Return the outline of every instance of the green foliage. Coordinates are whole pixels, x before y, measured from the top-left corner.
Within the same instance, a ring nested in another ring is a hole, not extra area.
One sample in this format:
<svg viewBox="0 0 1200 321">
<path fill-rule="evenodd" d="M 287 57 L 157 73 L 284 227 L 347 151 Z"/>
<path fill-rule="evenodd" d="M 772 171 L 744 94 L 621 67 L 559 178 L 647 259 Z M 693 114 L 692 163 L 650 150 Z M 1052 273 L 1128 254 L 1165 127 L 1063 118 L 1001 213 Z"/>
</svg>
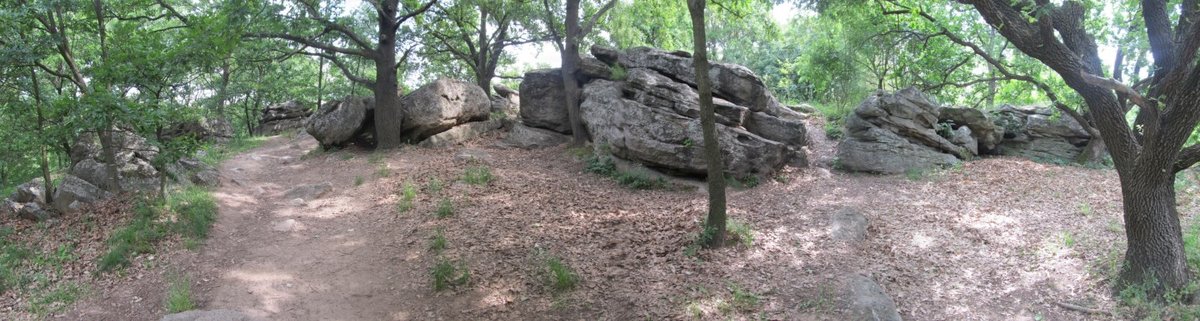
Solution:
<svg viewBox="0 0 1200 321">
<path fill-rule="evenodd" d="M 760 184 L 759 177 L 754 175 L 749 175 L 739 178 L 726 175 L 726 182 L 732 187 L 740 189 L 748 189 L 756 187 Z"/>
<path fill-rule="evenodd" d="M 53 290 L 36 294 L 29 300 L 29 311 L 38 316 L 43 317 L 49 314 L 59 312 L 77 300 L 80 296 L 84 294 L 84 288 L 73 282 L 63 282 L 55 286 Z"/>
<path fill-rule="evenodd" d="M 438 178 L 434 177 L 429 180 L 426 185 L 425 189 L 431 193 L 437 193 L 441 191 L 444 187 L 444 183 Z"/>
<path fill-rule="evenodd" d="M 184 278 L 174 278 L 170 283 L 164 303 L 166 309 L 168 313 L 177 313 L 195 309 L 196 307 L 192 297 L 190 280 Z"/>
<path fill-rule="evenodd" d="M 157 243 L 174 233 L 195 244 L 206 237 L 217 216 L 217 206 L 215 200 L 207 190 L 199 187 L 191 187 L 169 196 L 165 201 L 160 201 L 145 199 L 137 201 L 134 207 L 134 216 L 127 225 L 116 230 L 107 240 L 108 250 L 100 259 L 98 265 L 100 272 L 109 272 L 129 265 L 132 257 L 141 254 L 154 253 Z M 164 216 L 172 219 L 163 220 Z"/>
<path fill-rule="evenodd" d="M 438 207 L 435 213 L 435 216 L 440 219 L 447 218 L 454 214 L 454 209 L 453 204 L 451 200 L 446 198 L 440 202 Z"/>
<path fill-rule="evenodd" d="M 579 280 L 578 276 L 570 266 L 563 262 L 561 258 L 555 256 L 551 256 L 545 259 L 547 279 L 550 288 L 558 292 L 562 292 L 571 290 L 575 288 Z"/>
<path fill-rule="evenodd" d="M 730 284 L 729 288 L 731 296 L 731 300 L 730 300 L 732 307 L 738 311 L 746 312 L 755 310 L 760 304 L 761 298 L 756 294 L 746 290 L 737 284 Z"/>
<path fill-rule="evenodd" d="M 618 170 L 615 163 L 611 158 L 607 157 L 593 155 L 589 155 L 584 157 L 585 165 L 585 171 L 600 175 L 609 177 L 615 180 L 621 185 L 632 189 L 641 190 L 660 189 L 665 188 L 669 185 L 664 178 L 659 177 L 653 178 L 644 173 L 631 171 L 627 172 Z"/>
<path fill-rule="evenodd" d="M 401 194 L 401 198 L 397 205 L 397 213 L 403 213 L 407 212 L 412 209 L 414 205 L 414 201 L 417 194 L 416 187 L 410 182 L 406 181 L 403 186 Z"/>
<path fill-rule="evenodd" d="M 913 181 L 920 181 L 926 178 L 927 174 L 925 170 L 920 168 L 909 168 L 905 170 L 905 176 L 908 180 Z"/>
<path fill-rule="evenodd" d="M 431 271 L 432 284 L 434 291 L 439 291 L 454 287 L 465 285 L 470 282 L 470 273 L 465 263 L 461 262 L 456 262 L 444 259 L 438 259 Z"/>
<path fill-rule="evenodd" d="M 463 181 L 469 184 L 476 185 L 486 185 L 494 179 L 489 167 L 482 166 L 474 166 L 466 168 L 463 175 Z"/>
<path fill-rule="evenodd" d="M 236 137 L 224 143 L 207 145 L 201 149 L 203 151 L 201 159 L 204 163 L 214 166 L 218 165 L 229 158 L 259 146 L 267 139 L 263 137 Z"/>
<path fill-rule="evenodd" d="M 435 254 L 439 254 L 448 247 L 448 242 L 444 234 L 444 229 L 438 228 L 435 232 L 434 236 L 430 239 L 429 250 L 435 253 Z"/>
<path fill-rule="evenodd" d="M 207 237 L 211 226 L 216 220 L 218 208 L 215 200 L 207 189 L 196 187 L 190 187 L 168 197 L 168 205 L 171 211 L 176 214 L 176 221 L 173 225 L 174 229 L 184 237 L 194 239 L 203 239 Z"/>
<path fill-rule="evenodd" d="M 753 246 L 754 238 L 752 227 L 748 224 L 736 219 L 729 219 L 727 222 L 727 231 L 732 240 L 740 243 L 748 247 Z"/>
<path fill-rule="evenodd" d="M 610 79 L 618 81 L 622 81 L 628 79 L 628 73 L 626 69 L 622 66 L 618 64 L 611 67 L 611 72 Z"/>
<path fill-rule="evenodd" d="M 361 186 L 365 181 L 364 177 L 360 176 L 356 176 L 353 184 L 355 185 L 353 186 Z"/>
</svg>

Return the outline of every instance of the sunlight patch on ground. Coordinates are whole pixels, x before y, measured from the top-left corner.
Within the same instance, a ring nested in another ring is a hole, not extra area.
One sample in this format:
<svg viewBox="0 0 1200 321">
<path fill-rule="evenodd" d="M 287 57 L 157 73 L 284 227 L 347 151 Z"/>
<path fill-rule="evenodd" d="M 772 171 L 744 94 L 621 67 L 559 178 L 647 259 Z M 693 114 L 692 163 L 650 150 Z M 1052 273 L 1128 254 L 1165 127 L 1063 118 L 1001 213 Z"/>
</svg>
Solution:
<svg viewBox="0 0 1200 321">
<path fill-rule="evenodd" d="M 226 277 L 238 280 L 244 283 L 248 292 L 256 295 L 259 299 L 259 304 L 255 306 L 262 308 L 252 311 L 260 317 L 266 317 L 270 314 L 279 313 L 282 302 L 295 297 L 286 290 L 293 288 L 294 277 L 288 274 L 273 271 L 261 272 L 255 272 L 240 270 L 232 270 L 226 274 Z"/>
</svg>

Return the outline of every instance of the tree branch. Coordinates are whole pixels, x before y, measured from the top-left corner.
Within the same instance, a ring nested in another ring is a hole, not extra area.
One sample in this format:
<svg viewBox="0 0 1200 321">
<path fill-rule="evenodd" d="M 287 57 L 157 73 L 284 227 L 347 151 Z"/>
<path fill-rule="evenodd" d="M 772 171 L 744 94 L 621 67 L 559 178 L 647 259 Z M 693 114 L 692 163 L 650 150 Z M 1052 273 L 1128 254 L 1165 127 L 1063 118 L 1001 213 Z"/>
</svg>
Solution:
<svg viewBox="0 0 1200 321">
<path fill-rule="evenodd" d="M 373 87 L 375 83 L 367 79 L 354 75 L 346 65 L 335 55 L 321 52 L 315 53 L 303 51 L 299 53 L 306 55 L 322 57 L 329 60 L 333 64 L 340 69 L 346 78 L 354 82 L 369 87 Z"/>
<path fill-rule="evenodd" d="M 371 51 L 375 49 L 365 41 L 357 34 L 352 31 L 345 26 L 334 22 L 322 16 L 317 7 L 313 4 L 306 1 L 296 1 L 302 5 L 311 17 L 310 19 L 314 20 L 322 24 L 328 30 L 336 31 L 346 37 L 361 50 L 366 51 Z"/>
<path fill-rule="evenodd" d="M 343 54 L 358 56 L 370 59 L 375 55 L 369 51 L 363 50 L 353 50 L 332 45 L 301 37 L 295 35 L 280 33 L 250 33 L 245 35 L 245 37 L 254 38 L 267 38 L 287 40 L 311 47 Z"/>
<path fill-rule="evenodd" d="M 439 0 L 431 0 L 417 9 L 404 14 L 398 17 L 392 27 L 392 32 L 394 32 L 406 21 L 425 12 L 433 6 Z"/>
<path fill-rule="evenodd" d="M 1193 166 L 1198 162 L 1200 162 L 1200 144 L 1195 144 L 1182 149 L 1179 154 L 1176 162 L 1173 167 L 1173 171 L 1177 173 Z"/>
<path fill-rule="evenodd" d="M 1144 110 L 1149 109 L 1157 109 L 1146 100 L 1140 93 L 1128 86 L 1111 78 L 1106 78 L 1094 75 L 1082 70 L 1079 72 L 1085 81 L 1093 85 L 1106 88 L 1127 96 L 1131 102 L 1140 107 Z"/>
<path fill-rule="evenodd" d="M 590 17 L 587 20 L 581 27 L 581 36 L 589 34 L 597 23 L 600 17 L 615 6 L 616 0 L 611 0 L 605 4 L 595 13 Z"/>
</svg>

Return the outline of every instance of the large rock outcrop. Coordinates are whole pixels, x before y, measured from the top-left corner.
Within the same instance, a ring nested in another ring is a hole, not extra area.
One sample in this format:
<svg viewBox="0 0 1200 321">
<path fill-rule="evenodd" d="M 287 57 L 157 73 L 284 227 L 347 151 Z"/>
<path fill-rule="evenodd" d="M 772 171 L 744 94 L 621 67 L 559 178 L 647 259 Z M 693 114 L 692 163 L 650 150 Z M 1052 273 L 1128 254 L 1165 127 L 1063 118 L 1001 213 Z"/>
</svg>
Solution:
<svg viewBox="0 0 1200 321">
<path fill-rule="evenodd" d="M 1022 157 L 1040 161 L 1061 162 L 1070 162 L 1077 158 L 1091 139 L 1091 135 L 1073 118 L 1065 116 L 1055 116 L 1053 110 L 1047 107 L 1017 107 L 1009 105 L 1002 105 L 993 114 L 994 121 L 1003 132 L 1003 140 L 999 145 L 998 154 Z"/>
<path fill-rule="evenodd" d="M 938 132 L 940 107 L 931 101 L 922 93 L 911 87 L 894 93 L 876 92 L 863 101 L 846 119 L 848 137 L 838 145 L 837 164 L 843 170 L 887 174 L 903 173 L 909 170 L 923 170 L 957 164 L 963 159 L 970 159 L 973 155 L 968 141 L 961 139 L 954 141 L 940 134 L 954 134 L 954 130 Z"/>
<path fill-rule="evenodd" d="M 519 88 L 521 96 L 519 114 L 521 121 L 527 126 L 551 130 L 559 133 L 570 134 L 571 130 L 567 111 L 565 105 L 565 97 L 560 69 L 544 69 L 527 72 L 524 76 Z"/>
<path fill-rule="evenodd" d="M 442 78 L 418 88 L 401 99 L 401 106 L 404 115 L 401 128 L 401 134 L 405 140 L 416 143 L 461 124 L 476 121 L 487 120 L 489 114 L 491 103 L 483 89 L 470 82 L 454 79 Z"/>
<path fill-rule="evenodd" d="M 610 68 L 592 67 L 576 76 L 584 82 L 580 106 L 582 119 L 594 144 L 600 151 L 670 173 L 692 176 L 706 175 L 707 165 L 702 155 L 702 139 L 699 117 L 699 96 L 696 90 L 690 55 L 649 48 L 636 48 L 623 52 L 601 47 L 593 47 L 589 63 L 603 65 Z M 718 135 L 726 173 L 738 177 L 763 176 L 774 172 L 786 164 L 805 166 L 807 157 L 802 147 L 807 144 L 803 116 L 784 107 L 772 96 L 757 76 L 740 66 L 717 63 L 712 70 Z M 546 126 L 535 117 L 528 117 L 523 105 L 522 120 L 526 126 L 557 130 L 566 125 L 556 123 Z M 612 69 L 622 69 L 624 73 L 613 76 Z M 555 74 L 540 70 L 537 74 Z"/>
<path fill-rule="evenodd" d="M 315 138 L 324 148 L 339 147 L 356 140 L 361 141 L 366 141 L 366 137 L 374 137 L 373 129 L 374 117 L 374 99 L 370 97 L 357 97 L 351 96 L 344 99 L 326 102 L 306 120 L 306 132 Z"/>
<path fill-rule="evenodd" d="M 259 125 L 255 128 L 254 132 L 260 135 L 276 135 L 291 130 L 295 130 L 304 128 L 304 122 L 312 113 L 311 109 L 296 101 L 290 101 L 266 107 L 262 110 Z"/>
<path fill-rule="evenodd" d="M 114 157 L 112 165 L 106 162 L 99 139 L 95 133 L 88 132 L 80 135 L 73 145 L 69 154 L 72 160 L 72 165 L 67 172 L 107 191 L 114 192 L 119 190 L 126 191 L 143 191 L 152 190 L 158 186 L 159 171 L 151 164 L 160 151 L 157 147 L 148 143 L 146 139 L 132 132 L 124 130 L 114 130 L 112 134 Z M 116 177 L 117 181 L 112 181 L 111 168 L 116 168 L 117 173 Z"/>
</svg>

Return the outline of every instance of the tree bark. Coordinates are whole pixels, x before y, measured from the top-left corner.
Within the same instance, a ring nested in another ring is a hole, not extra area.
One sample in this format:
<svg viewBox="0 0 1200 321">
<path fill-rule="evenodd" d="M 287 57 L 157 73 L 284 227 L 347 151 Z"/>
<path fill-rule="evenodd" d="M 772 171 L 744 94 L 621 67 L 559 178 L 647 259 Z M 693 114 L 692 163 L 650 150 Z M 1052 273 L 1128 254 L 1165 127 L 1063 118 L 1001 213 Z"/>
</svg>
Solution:
<svg viewBox="0 0 1200 321">
<path fill-rule="evenodd" d="M 572 133 L 574 145 L 583 145 L 588 139 L 583 125 L 579 102 L 581 94 L 578 82 L 575 76 L 579 62 L 579 39 L 581 35 L 579 12 L 579 0 L 567 0 L 566 7 L 566 33 L 564 41 L 564 50 L 561 57 L 562 61 L 561 75 L 563 80 L 565 101 Z"/>
<path fill-rule="evenodd" d="M 379 20 L 379 37 L 377 49 L 374 53 L 374 59 L 376 70 L 376 80 L 373 87 L 373 92 L 375 99 L 375 122 L 377 147 L 383 149 L 399 148 L 403 143 L 401 135 L 403 113 L 401 109 L 398 91 L 398 82 L 396 68 L 396 48 L 397 44 L 395 22 L 398 9 L 398 0 L 386 0 L 382 1 Z"/>
<path fill-rule="evenodd" d="M 53 201 L 54 187 L 51 179 L 47 149 L 45 140 L 38 143 L 39 149 L 39 161 L 44 182 L 44 202 L 50 205 Z M 30 67 L 30 72 L 37 119 L 37 129 L 39 137 L 45 139 L 45 121 L 42 103 L 40 86 L 35 68 Z"/>
<path fill-rule="evenodd" d="M 687 0 L 692 24 L 694 49 L 693 60 L 700 101 L 700 111 L 701 125 L 703 134 L 704 154 L 707 167 L 707 178 L 709 201 L 709 209 L 706 221 L 705 232 L 708 237 L 706 246 L 710 248 L 717 248 L 723 246 L 726 232 L 726 201 L 723 162 L 720 152 L 715 125 L 715 107 L 713 103 L 711 84 L 709 77 L 709 63 L 707 59 L 706 36 L 704 13 L 706 0 Z"/>
<path fill-rule="evenodd" d="M 1156 293 L 1152 293 L 1153 297 L 1161 296 L 1162 289 L 1181 289 L 1188 285 L 1190 277 L 1176 205 L 1173 175 L 1152 174 L 1143 176 L 1121 177 L 1127 242 L 1124 266 L 1121 273 L 1121 280 L 1127 285 L 1159 285 L 1152 288 Z"/>
</svg>

